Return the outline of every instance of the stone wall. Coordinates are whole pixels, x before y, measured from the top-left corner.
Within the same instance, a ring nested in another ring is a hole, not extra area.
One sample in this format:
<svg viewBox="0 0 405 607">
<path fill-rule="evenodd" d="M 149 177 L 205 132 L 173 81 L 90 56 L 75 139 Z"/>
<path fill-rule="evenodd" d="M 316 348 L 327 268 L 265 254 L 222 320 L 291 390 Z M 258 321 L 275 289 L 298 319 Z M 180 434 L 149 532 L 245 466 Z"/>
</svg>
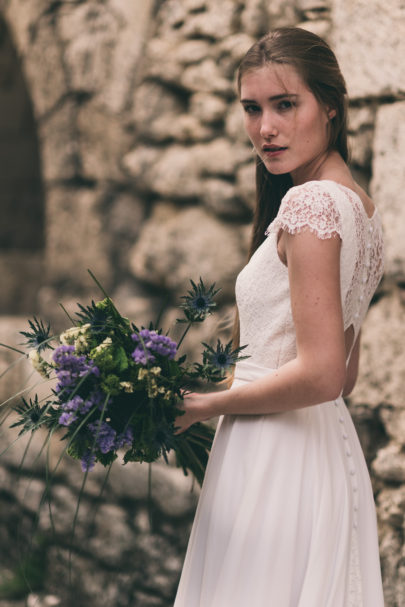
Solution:
<svg viewBox="0 0 405 607">
<path fill-rule="evenodd" d="M 254 173 L 251 149 L 243 132 L 241 112 L 235 95 L 234 72 L 241 57 L 254 40 L 274 26 L 299 25 L 326 37 L 334 47 L 347 80 L 350 96 L 350 136 L 352 147 L 352 169 L 359 182 L 369 190 L 381 212 L 386 236 L 386 272 L 363 329 L 362 364 L 358 385 L 348 401 L 370 465 L 378 508 L 383 572 L 387 607 L 405 604 L 405 570 L 403 564 L 405 494 L 405 357 L 403 348 L 405 319 L 405 250 L 401 230 L 405 223 L 403 156 L 405 152 L 405 83 L 403 58 L 405 49 L 405 9 L 402 0 L 170 0 L 131 2 L 124 0 L 0 0 L 0 11 L 14 46 L 34 116 L 41 164 L 40 183 L 45 211 L 45 240 L 39 254 L 42 269 L 30 283 L 32 257 L 19 258 L 13 267 L 20 275 L 24 306 L 17 310 L 11 305 L 4 312 L 30 314 L 34 310 L 60 324 L 55 305 L 61 298 L 69 309 L 72 301 L 94 293 L 85 269 L 90 266 L 116 300 L 124 312 L 141 324 L 158 314 L 162 301 L 166 302 L 162 322 L 167 328 L 176 317 L 176 302 L 187 287 L 188 277 L 218 282 L 221 287 L 221 319 L 228 318 L 232 308 L 234 279 L 245 260 L 254 193 Z M 197 334 L 196 341 L 214 336 L 221 327 L 215 320 Z M 153 598 L 152 605 L 170 605 L 169 595 Z M 10 327 L 18 327 L 19 319 L 3 320 L 11 340 Z M 10 268 L 9 258 L 0 252 L 0 267 Z"/>
</svg>

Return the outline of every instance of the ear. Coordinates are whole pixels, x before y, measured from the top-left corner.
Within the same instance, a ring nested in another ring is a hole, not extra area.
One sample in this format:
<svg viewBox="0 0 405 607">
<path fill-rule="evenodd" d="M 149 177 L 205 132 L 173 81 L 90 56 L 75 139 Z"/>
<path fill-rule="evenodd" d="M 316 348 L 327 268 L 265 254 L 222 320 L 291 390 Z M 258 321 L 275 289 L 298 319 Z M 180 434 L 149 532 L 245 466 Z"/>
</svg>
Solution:
<svg viewBox="0 0 405 607">
<path fill-rule="evenodd" d="M 327 114 L 329 119 L 331 119 L 335 117 L 336 115 L 336 110 L 334 109 L 327 109 Z"/>
</svg>

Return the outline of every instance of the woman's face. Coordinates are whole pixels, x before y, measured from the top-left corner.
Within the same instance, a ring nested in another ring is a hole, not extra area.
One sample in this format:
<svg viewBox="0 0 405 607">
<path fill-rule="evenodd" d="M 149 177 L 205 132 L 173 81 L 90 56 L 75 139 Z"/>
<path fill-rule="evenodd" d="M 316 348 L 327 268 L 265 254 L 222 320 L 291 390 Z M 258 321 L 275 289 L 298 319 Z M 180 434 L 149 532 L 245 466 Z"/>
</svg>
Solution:
<svg viewBox="0 0 405 607">
<path fill-rule="evenodd" d="M 270 173 L 277 174 L 290 173 L 295 185 L 315 177 L 327 154 L 328 146 L 328 122 L 335 114 L 334 110 L 327 110 L 320 104 L 293 67 L 289 65 L 275 65 L 271 64 L 246 73 L 241 80 L 241 100 L 244 110 L 246 131 L 257 153 Z"/>
</svg>

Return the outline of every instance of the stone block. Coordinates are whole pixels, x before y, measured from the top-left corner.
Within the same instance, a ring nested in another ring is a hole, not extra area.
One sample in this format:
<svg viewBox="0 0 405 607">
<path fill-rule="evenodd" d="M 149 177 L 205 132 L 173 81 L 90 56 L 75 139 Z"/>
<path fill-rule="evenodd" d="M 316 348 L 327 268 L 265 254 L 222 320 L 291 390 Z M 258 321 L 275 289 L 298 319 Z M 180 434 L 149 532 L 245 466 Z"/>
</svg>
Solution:
<svg viewBox="0 0 405 607">
<path fill-rule="evenodd" d="M 210 124 L 223 120 L 228 110 L 228 105 L 224 99 L 216 95 L 213 95 L 209 93 L 205 93 L 197 92 L 191 96 L 189 110 L 192 115 L 202 122 Z"/>
<path fill-rule="evenodd" d="M 233 98 L 234 92 L 232 83 L 221 71 L 217 63 L 212 59 L 208 58 L 201 63 L 196 65 L 191 65 L 185 68 L 180 77 L 180 84 L 186 89 L 193 92 L 198 92 L 213 93 L 222 95 Z"/>
<path fill-rule="evenodd" d="M 209 57 L 213 56 L 214 49 L 212 45 L 209 41 L 201 39 L 193 39 L 178 43 L 174 50 L 174 57 L 176 61 L 184 65 L 189 65 L 195 63 L 199 63 Z"/>
<path fill-rule="evenodd" d="M 209 125 L 201 124 L 197 117 L 189 113 L 176 117 L 173 122 L 167 121 L 167 117 L 165 117 L 157 123 L 155 125 L 155 132 L 159 130 L 160 132 L 160 136 L 165 135 L 165 138 L 171 139 L 180 143 L 191 144 L 199 142 L 212 141 L 216 134 L 215 129 Z"/>
<path fill-rule="evenodd" d="M 134 92 L 131 116 L 138 132 L 143 135 L 155 131 L 154 125 L 155 121 L 164 120 L 168 122 L 172 121 L 176 115 L 181 114 L 186 110 L 186 102 L 181 96 L 166 86 L 153 80 L 146 80 L 137 87 Z"/>
<path fill-rule="evenodd" d="M 372 158 L 373 132 L 371 129 L 367 129 L 353 135 L 349 135 L 348 140 L 351 153 L 350 160 L 351 164 L 364 168 L 369 168 L 371 164 Z"/>
<path fill-rule="evenodd" d="M 15 251 L 0 251 L 0 273 L 1 279 L 0 302 L 0 314 L 22 314 L 26 313 L 32 315 L 36 313 L 38 308 L 37 293 L 43 281 L 44 271 L 44 261 L 42 251 L 28 250 L 24 251 L 13 250 Z"/>
<path fill-rule="evenodd" d="M 372 465 L 372 469 L 377 477 L 387 482 L 401 483 L 405 483 L 405 451 L 396 442 L 391 442 L 385 448 L 380 449 Z"/>
<path fill-rule="evenodd" d="M 75 177 L 79 169 L 78 141 L 76 131 L 76 106 L 73 100 L 68 100 L 54 112 L 38 123 L 38 133 L 40 144 L 43 176 L 46 181 L 68 180 Z"/>
<path fill-rule="evenodd" d="M 153 37 L 147 45 L 147 50 L 144 67 L 145 71 L 147 77 L 156 80 L 160 82 L 167 83 L 178 88 L 184 67 L 180 62 L 172 61 L 175 55 L 179 46 L 179 42 L 177 38 L 170 37 L 166 38 L 161 38 Z"/>
<path fill-rule="evenodd" d="M 149 36 L 154 5 L 154 0 L 142 0 L 142 2 L 129 2 L 125 0 L 109 0 L 109 10 L 118 16 L 120 32 L 115 42 L 114 50 L 111 57 L 112 70 L 108 82 L 104 84 L 100 90 L 99 99 L 108 111 L 116 115 L 121 114 L 132 101 L 134 82 L 138 81 L 138 72 L 142 67 L 143 57 L 145 50 L 145 45 Z"/>
<path fill-rule="evenodd" d="M 235 185 L 221 179 L 206 179 L 203 181 L 202 200 L 207 208 L 220 217 L 236 220 L 242 220 L 250 216 L 245 206 L 239 196 Z"/>
<path fill-rule="evenodd" d="M 47 279 L 55 285 L 63 285 L 71 291 L 75 291 L 88 288 L 89 278 L 86 271 L 89 267 L 108 291 L 113 275 L 110 256 L 110 236 L 104 225 L 104 219 L 102 207 L 104 192 L 102 188 L 97 189 L 85 188 L 81 189 L 73 188 L 52 187 L 48 190 L 47 201 L 47 233 L 46 262 Z"/>
<path fill-rule="evenodd" d="M 107 6 L 97 3 L 86 3 L 81 4 L 63 4 L 58 15 L 58 31 L 64 46 L 64 61 L 69 77 L 70 87 L 74 90 L 84 91 L 92 93 L 106 87 L 113 73 L 113 65 L 112 58 L 117 41 L 121 33 L 122 23 L 115 12 L 108 10 Z"/>
<path fill-rule="evenodd" d="M 7 20 L 7 24 L 10 28 L 16 45 L 22 54 L 25 54 L 32 41 L 32 32 L 35 31 L 44 9 L 44 0 L 3 0 L 1 3 L 1 10 L 4 14 Z"/>
<path fill-rule="evenodd" d="M 186 101 L 180 95 L 175 93 L 168 87 L 155 81 L 146 81 L 138 87 L 135 93 L 131 120 L 135 127 L 138 137 L 160 143 L 165 143 L 171 141 L 194 142 L 212 139 L 215 134 L 214 130 L 201 123 L 198 113 L 191 111 L 187 111 Z M 219 101 L 216 105 L 216 113 L 220 103 L 224 104 L 224 100 L 213 97 Z"/>
<path fill-rule="evenodd" d="M 405 65 L 403 59 L 405 52 L 405 7 L 402 0 L 392 0 L 389 5 L 383 0 L 335 0 L 331 1 L 333 27 L 331 34 L 331 44 L 335 51 L 343 73 L 347 81 L 349 96 L 353 98 L 361 98 L 403 93 L 405 89 Z"/>
<path fill-rule="evenodd" d="M 394 528 L 401 529 L 404 521 L 405 507 L 405 487 L 399 487 L 397 488 L 386 488 L 381 491 L 378 496 L 377 503 L 378 515 L 380 521 L 389 525 Z"/>
<path fill-rule="evenodd" d="M 201 196 L 204 191 L 203 178 L 210 176 L 233 177 L 235 170 L 250 157 L 249 149 L 241 145 L 233 145 L 224 138 L 218 138 L 209 143 L 190 146 L 173 145 L 163 151 L 142 147 L 134 150 L 125 156 L 123 161 L 126 169 L 134 178 L 138 179 L 142 187 L 163 197 L 181 199 L 196 198 Z"/>
<path fill-rule="evenodd" d="M 27 34 L 30 38 L 26 48 L 21 50 L 22 61 L 25 75 L 32 100 L 35 117 L 38 119 L 57 106 L 57 103 L 68 93 L 68 83 L 63 61 L 63 48 L 54 27 L 53 19 L 43 16 L 34 23 L 28 24 L 29 29 Z M 20 15 L 14 14 L 13 19 L 17 21 Z"/>
<path fill-rule="evenodd" d="M 150 218 L 146 223 L 140 238 L 132 250 L 130 260 L 130 267 L 135 277 L 155 286 L 180 294 L 188 288 L 190 278 L 198 282 L 200 275 L 207 284 L 214 282 L 221 288 L 221 298 L 228 301 L 233 299 L 235 278 L 245 262 L 246 252 L 243 248 L 244 242 L 239 229 L 235 226 L 229 226 L 219 221 L 200 208 L 189 208 L 182 211 L 171 205 L 162 203 L 156 205 Z"/>
<path fill-rule="evenodd" d="M 399 291 L 395 291 L 381 298 L 369 311 L 362 330 L 359 379 L 350 398 L 355 403 L 362 404 L 366 403 L 371 406 L 378 406 L 381 402 L 395 406 L 404 406 L 405 384 L 405 354 L 403 345 L 405 341 L 405 308 L 401 300 Z"/>
<path fill-rule="evenodd" d="M 391 438 L 399 444 L 405 446 L 405 395 L 403 401 L 403 402 L 394 407 L 395 406 L 387 406 L 383 405 L 379 410 L 379 414 L 384 426 L 385 431 L 388 435 Z"/>
<path fill-rule="evenodd" d="M 226 119 L 225 128 L 225 133 L 231 140 L 249 145 L 252 150 L 252 145 L 246 132 L 244 126 L 243 112 L 241 105 L 238 101 L 229 106 Z"/>
<path fill-rule="evenodd" d="M 331 27 L 331 21 L 328 19 L 321 19 L 317 18 L 317 13 L 312 14 L 308 12 L 306 15 L 309 19 L 297 24 L 297 27 L 304 29 L 313 33 L 319 36 L 324 39 L 328 39 L 330 33 Z"/>
<path fill-rule="evenodd" d="M 405 247 L 404 242 L 405 208 L 401 194 L 405 191 L 405 173 L 401 159 L 405 157 L 405 101 L 386 105 L 380 106 L 377 112 L 373 149 L 373 176 L 371 184 L 371 194 L 381 213 L 385 235 L 385 249 L 386 259 L 385 268 L 386 274 L 399 281 L 405 281 Z"/>
<path fill-rule="evenodd" d="M 264 0 L 248 0 L 244 3 L 244 7 L 241 14 L 241 24 L 244 32 L 245 32 L 253 38 L 257 39 L 268 31 L 268 17 Z"/>
<path fill-rule="evenodd" d="M 122 119 L 106 112 L 105 108 L 98 103 L 91 101 L 78 107 L 76 123 L 77 127 L 78 149 L 80 161 L 80 171 L 83 177 L 93 180 L 108 181 L 120 181 L 123 176 L 121 166 L 121 159 L 124 152 L 128 149 L 131 139 L 130 135 L 125 129 Z"/>
<path fill-rule="evenodd" d="M 348 129 L 351 134 L 353 134 L 364 129 L 373 128 L 375 123 L 376 110 L 374 106 L 369 104 L 358 107 L 349 107 L 348 114 Z"/>
<path fill-rule="evenodd" d="M 234 67 L 236 68 L 249 49 L 255 42 L 255 38 L 243 32 L 239 32 L 228 37 L 219 43 L 218 44 L 218 54 L 220 57 L 224 55 L 228 56 L 232 59 Z"/>
<path fill-rule="evenodd" d="M 189 15 L 180 30 L 181 34 L 187 38 L 207 38 L 215 40 L 220 40 L 232 34 L 234 19 L 237 9 L 237 5 L 231 0 L 222 0 L 221 3 L 213 2 L 209 2 L 209 10 Z"/>
</svg>

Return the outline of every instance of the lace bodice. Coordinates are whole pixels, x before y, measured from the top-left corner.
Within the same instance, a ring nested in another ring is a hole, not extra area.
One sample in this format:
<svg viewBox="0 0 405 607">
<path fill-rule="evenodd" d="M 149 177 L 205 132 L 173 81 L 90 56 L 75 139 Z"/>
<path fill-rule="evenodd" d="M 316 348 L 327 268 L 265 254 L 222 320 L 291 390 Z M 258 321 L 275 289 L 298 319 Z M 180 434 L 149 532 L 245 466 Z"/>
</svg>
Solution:
<svg viewBox="0 0 405 607">
<path fill-rule="evenodd" d="M 291 310 L 287 267 L 279 259 L 277 251 L 277 236 L 280 228 L 292 234 L 308 229 L 322 239 L 338 235 L 342 242 L 340 260 L 341 292 L 344 330 L 352 326 L 356 337 L 383 272 L 383 245 L 381 220 L 377 210 L 369 219 L 359 196 L 348 188 L 329 180 L 313 181 L 291 188 L 283 199 L 277 216 L 266 231 L 267 237 L 238 276 L 236 284 L 236 296 L 240 320 L 240 344 L 247 344 L 246 353 L 251 356 L 251 361 L 270 368 L 277 368 L 296 356 L 295 332 Z"/>
</svg>

